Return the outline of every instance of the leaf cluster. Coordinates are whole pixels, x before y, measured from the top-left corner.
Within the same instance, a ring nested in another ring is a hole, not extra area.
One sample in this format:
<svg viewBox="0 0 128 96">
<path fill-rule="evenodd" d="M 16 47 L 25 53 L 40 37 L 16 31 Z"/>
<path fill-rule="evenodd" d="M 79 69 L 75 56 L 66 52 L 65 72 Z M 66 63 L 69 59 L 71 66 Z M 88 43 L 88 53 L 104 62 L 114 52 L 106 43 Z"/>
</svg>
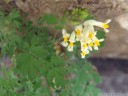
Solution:
<svg viewBox="0 0 128 96">
<path fill-rule="evenodd" d="M 16 10 L 13 10 L 9 13 L 7 13 L 0 11 L 0 45 L 2 57 L 8 55 L 11 59 L 12 66 L 8 69 L 6 69 L 3 65 L 1 69 L 2 73 L 0 77 L 0 96 L 83 96 L 86 94 L 91 94 L 91 96 L 96 96 L 99 92 L 99 90 L 95 87 L 100 80 L 100 78 L 96 71 L 93 69 L 93 65 L 84 60 L 79 59 L 75 61 L 73 60 L 69 60 L 70 56 L 71 55 L 62 57 L 55 54 L 54 46 L 55 42 L 55 36 L 57 35 L 51 35 L 50 29 L 51 27 L 55 30 L 57 31 L 61 29 L 62 29 L 66 22 L 66 18 L 64 17 L 63 17 L 59 19 L 54 15 L 52 14 L 48 14 L 44 15 L 37 20 L 38 26 L 34 26 L 34 24 L 30 21 L 25 20 L 24 18 L 20 16 L 20 12 Z M 88 16 L 88 15 L 85 11 L 85 13 L 81 10 L 77 9 L 79 10 L 73 11 L 72 15 L 73 14 L 79 14 L 81 19 Z M 102 37 L 100 33 L 99 38 L 101 38 Z"/>
</svg>

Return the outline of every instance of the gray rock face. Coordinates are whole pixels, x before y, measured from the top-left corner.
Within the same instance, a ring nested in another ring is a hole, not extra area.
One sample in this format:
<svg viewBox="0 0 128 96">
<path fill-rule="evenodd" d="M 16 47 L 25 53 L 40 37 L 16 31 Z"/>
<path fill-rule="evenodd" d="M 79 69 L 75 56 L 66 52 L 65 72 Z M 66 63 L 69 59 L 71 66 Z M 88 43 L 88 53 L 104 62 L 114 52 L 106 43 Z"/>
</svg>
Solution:
<svg viewBox="0 0 128 96">
<path fill-rule="evenodd" d="M 120 14 L 124 12 L 125 11 L 127 11 L 128 7 L 127 8 L 128 1 L 126 0 L 16 0 L 14 1 L 17 7 L 18 7 L 25 12 L 28 12 L 34 15 L 38 15 L 44 13 L 42 12 L 47 12 L 58 13 L 56 14 L 60 13 L 64 13 L 62 12 L 69 9 L 73 9 L 75 7 L 87 8 L 92 14 L 98 17 L 106 18 L 114 16 L 118 14 Z"/>
</svg>

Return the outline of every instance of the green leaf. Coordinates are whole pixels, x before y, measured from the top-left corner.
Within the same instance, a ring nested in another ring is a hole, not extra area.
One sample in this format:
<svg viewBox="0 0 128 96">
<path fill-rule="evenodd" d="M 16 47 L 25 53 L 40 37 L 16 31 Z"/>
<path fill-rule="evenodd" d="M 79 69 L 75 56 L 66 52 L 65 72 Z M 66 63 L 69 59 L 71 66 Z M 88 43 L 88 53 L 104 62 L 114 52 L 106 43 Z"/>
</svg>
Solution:
<svg viewBox="0 0 128 96">
<path fill-rule="evenodd" d="M 14 19 L 12 23 L 15 25 L 16 28 L 20 28 L 21 27 L 21 23 L 19 21 L 15 20 Z"/>
<path fill-rule="evenodd" d="M 92 15 L 89 15 L 84 19 L 87 20 L 93 19 L 93 16 Z"/>
<path fill-rule="evenodd" d="M 40 37 L 38 36 L 34 36 L 31 40 L 31 45 L 34 46 L 40 45 L 42 42 Z"/>
<path fill-rule="evenodd" d="M 91 96 L 98 96 L 101 91 L 99 90 L 101 89 L 99 89 L 94 86 L 87 86 L 86 91 L 86 95 Z"/>
<path fill-rule="evenodd" d="M 63 27 L 66 23 L 66 16 L 62 16 L 61 20 L 60 21 Z"/>
<path fill-rule="evenodd" d="M 45 61 L 47 60 L 40 59 L 39 61 L 41 65 L 42 69 L 41 70 L 41 74 L 46 77 L 49 70 L 50 70 L 54 67 L 53 66 L 50 62 Z"/>
<path fill-rule="evenodd" d="M 19 73 L 26 77 L 29 77 L 31 79 L 35 79 L 38 75 L 40 72 L 40 70 L 41 66 L 37 60 L 38 59 L 36 59 L 31 55 L 27 53 L 21 53 L 17 55 L 16 60 L 16 65 L 17 63 L 16 70 L 17 72 L 21 72 Z"/>
<path fill-rule="evenodd" d="M 4 12 L 0 11 L 0 18 L 4 17 Z"/>
<path fill-rule="evenodd" d="M 62 26 L 54 26 L 54 29 L 57 30 L 62 30 Z"/>
<path fill-rule="evenodd" d="M 31 45 L 27 44 L 29 43 L 24 41 L 23 43 L 23 47 L 25 50 L 29 50 L 30 46 Z"/>
<path fill-rule="evenodd" d="M 54 88 L 55 85 L 58 87 L 60 86 L 61 88 L 65 88 L 64 87 L 66 83 L 65 78 L 64 80 L 64 76 L 66 73 L 66 69 L 62 67 L 58 67 L 50 70 L 49 71 L 47 75 L 48 82 L 50 85 L 51 86 Z M 52 80 L 53 82 L 53 78 L 55 80 L 55 84 L 54 84 L 53 84 Z"/>
<path fill-rule="evenodd" d="M 105 32 L 101 30 L 98 30 L 96 36 L 98 39 L 105 39 L 106 37 Z M 100 42 L 100 48 L 104 46 L 105 45 L 105 41 L 101 41 L 103 42 Z"/>
<path fill-rule="evenodd" d="M 39 58 L 43 58 L 46 59 L 47 58 L 49 54 L 47 50 L 43 48 L 45 47 L 42 46 L 34 46 L 36 47 L 32 47 L 30 50 L 31 53 L 35 56 Z"/>
<path fill-rule="evenodd" d="M 64 60 L 58 56 L 54 55 L 52 55 L 51 58 L 51 63 L 56 66 L 60 66 L 64 65 Z"/>
<path fill-rule="evenodd" d="M 45 19 L 43 20 L 49 24 L 57 24 L 58 22 L 57 17 L 52 14 L 46 14 L 47 15 L 44 15 L 43 19 Z"/>
<path fill-rule="evenodd" d="M 12 11 L 9 15 L 12 19 L 15 19 L 20 17 L 20 15 L 19 11 L 18 11 L 15 9 L 13 10 Z"/>
<path fill-rule="evenodd" d="M 35 93 L 37 93 L 33 96 L 51 96 L 50 91 L 48 88 L 43 88 L 45 87 L 42 88 L 41 86 L 39 89 L 38 87 L 38 91 L 37 89 Z"/>
<path fill-rule="evenodd" d="M 26 83 L 27 87 L 27 90 L 29 90 L 29 92 L 33 92 L 34 90 L 33 85 L 31 81 L 27 81 Z"/>
<path fill-rule="evenodd" d="M 105 39 L 106 37 L 105 32 L 101 30 L 97 30 L 97 32 L 96 37 L 99 39 L 103 39 L 101 38 Z"/>
<path fill-rule="evenodd" d="M 69 95 L 67 91 L 68 90 L 62 90 L 60 94 L 62 95 L 60 96 L 68 96 Z"/>
<path fill-rule="evenodd" d="M 37 21 L 38 24 L 43 24 L 44 22 L 44 18 L 42 17 L 40 17 Z"/>
<path fill-rule="evenodd" d="M 94 83 L 95 85 L 101 83 L 101 78 L 97 72 L 96 71 L 92 71 L 94 72 L 91 72 L 91 76 L 93 77 Z"/>
<path fill-rule="evenodd" d="M 100 47 L 99 45 L 100 49 L 102 47 L 104 47 L 105 43 L 105 41 L 101 41 L 103 42 L 100 42 Z"/>
<path fill-rule="evenodd" d="M 79 10 L 78 14 L 80 19 L 81 19 L 81 20 L 86 18 L 89 14 L 89 12 L 85 9 L 81 9 L 83 10 Z"/>
</svg>

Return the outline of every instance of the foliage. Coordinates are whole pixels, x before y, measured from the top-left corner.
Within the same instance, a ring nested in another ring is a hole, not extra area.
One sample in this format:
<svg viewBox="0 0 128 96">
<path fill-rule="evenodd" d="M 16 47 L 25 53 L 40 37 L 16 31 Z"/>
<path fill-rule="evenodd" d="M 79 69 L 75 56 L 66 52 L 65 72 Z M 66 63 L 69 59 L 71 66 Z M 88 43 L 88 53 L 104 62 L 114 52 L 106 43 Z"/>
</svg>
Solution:
<svg viewBox="0 0 128 96">
<path fill-rule="evenodd" d="M 56 96 L 83 96 L 86 94 L 92 94 L 89 96 L 96 96 L 100 92 L 98 88 L 96 88 L 96 85 L 100 82 L 100 78 L 97 72 L 93 69 L 93 65 L 88 62 L 85 60 L 81 60 L 78 55 L 74 52 L 74 54 L 77 58 L 74 60 L 70 59 L 71 54 L 67 53 L 69 54 L 59 55 L 55 54 L 56 50 L 54 49 L 56 40 L 57 32 L 61 30 L 63 28 L 66 23 L 66 17 L 64 16 L 61 18 L 57 19 L 57 17 L 52 14 L 47 14 L 41 17 L 37 20 L 37 25 L 39 26 L 34 26 L 32 22 L 26 20 L 22 17 L 20 15 L 19 11 L 15 10 L 13 10 L 9 13 L 7 13 L 0 11 L 0 44 L 2 57 L 6 56 L 6 55 L 10 57 L 11 59 L 11 66 L 8 70 L 4 64 L 1 64 L 2 68 L 1 67 L 2 73 L 0 77 L 0 96 Z M 78 10 L 72 12 L 73 15 L 77 13 L 82 14 L 82 15 L 83 16 L 79 15 L 81 19 L 85 18 L 88 19 L 88 14 L 80 11 Z M 50 28 L 53 28 L 55 31 L 55 35 L 50 35 Z M 62 49 L 60 45 L 57 46 L 60 46 L 60 51 L 66 53 L 66 51 Z M 105 35 L 103 34 L 99 34 L 99 38 Z"/>
<path fill-rule="evenodd" d="M 80 8 L 74 8 L 74 9 L 67 12 L 66 11 L 66 16 L 69 20 L 72 25 L 76 25 L 79 24 L 80 20 L 82 22 L 86 20 L 92 19 L 93 18 L 92 15 L 89 14 L 88 10 Z"/>
</svg>

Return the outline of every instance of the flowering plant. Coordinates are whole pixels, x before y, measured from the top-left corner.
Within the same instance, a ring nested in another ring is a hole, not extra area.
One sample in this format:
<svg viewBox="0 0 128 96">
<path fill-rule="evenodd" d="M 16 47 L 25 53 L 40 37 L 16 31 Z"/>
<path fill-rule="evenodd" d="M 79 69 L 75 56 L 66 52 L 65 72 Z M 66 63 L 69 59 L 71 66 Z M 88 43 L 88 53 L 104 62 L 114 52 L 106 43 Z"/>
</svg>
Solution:
<svg viewBox="0 0 128 96">
<path fill-rule="evenodd" d="M 69 47 L 67 48 L 69 52 L 70 51 L 74 51 L 73 50 L 74 43 L 79 41 L 81 45 L 81 58 L 85 58 L 86 55 L 90 53 L 90 50 L 91 52 L 94 48 L 94 50 L 98 50 L 99 45 L 100 47 L 100 42 L 104 41 L 104 38 L 100 39 L 98 39 L 96 35 L 97 35 L 97 31 L 95 31 L 94 26 L 97 26 L 103 28 L 106 33 L 107 33 L 110 31 L 106 28 L 110 28 L 109 27 L 108 23 L 112 20 L 109 19 L 105 22 L 101 22 L 94 20 L 88 20 L 86 21 L 82 24 L 75 26 L 75 29 L 71 34 L 67 33 L 68 32 L 64 29 L 62 30 L 63 38 L 64 39 L 62 43 L 61 44 L 65 47 Z"/>
<path fill-rule="evenodd" d="M 46 14 L 41 17 L 37 20 L 37 26 L 34 25 L 32 21 L 27 20 L 26 17 L 22 16 L 18 10 L 13 10 L 9 12 L 0 11 L 0 56 L 1 56 L 0 63 L 0 96 L 97 96 L 100 92 L 99 88 L 95 86 L 102 81 L 95 67 L 85 59 L 77 58 L 74 59 L 70 58 L 69 54 L 59 55 L 66 52 L 62 46 L 55 42 L 60 42 L 59 36 L 57 35 L 66 24 L 66 20 L 65 16 L 59 19 L 52 14 Z M 107 32 L 108 24 L 110 20 L 105 21 L 107 22 L 100 22 L 93 20 L 88 19 L 82 24 L 75 26 L 74 30 L 71 34 L 67 33 L 66 29 L 62 29 L 63 39 L 64 39 L 61 44 L 65 47 L 67 47 L 68 51 L 73 51 L 75 46 L 77 42 L 80 42 L 80 46 L 81 56 L 83 58 L 93 50 L 98 50 L 98 48 L 104 40 L 103 32 L 95 31 L 93 27 L 98 26 L 102 28 Z M 75 9 L 77 10 L 73 10 L 73 15 L 79 17 L 83 19 L 87 19 L 89 13 L 84 10 Z M 6 64 L 5 60 L 9 60 L 8 64 Z M 68 20 L 68 24 L 71 19 Z M 51 31 L 51 29 L 54 30 L 55 31 Z"/>
</svg>

